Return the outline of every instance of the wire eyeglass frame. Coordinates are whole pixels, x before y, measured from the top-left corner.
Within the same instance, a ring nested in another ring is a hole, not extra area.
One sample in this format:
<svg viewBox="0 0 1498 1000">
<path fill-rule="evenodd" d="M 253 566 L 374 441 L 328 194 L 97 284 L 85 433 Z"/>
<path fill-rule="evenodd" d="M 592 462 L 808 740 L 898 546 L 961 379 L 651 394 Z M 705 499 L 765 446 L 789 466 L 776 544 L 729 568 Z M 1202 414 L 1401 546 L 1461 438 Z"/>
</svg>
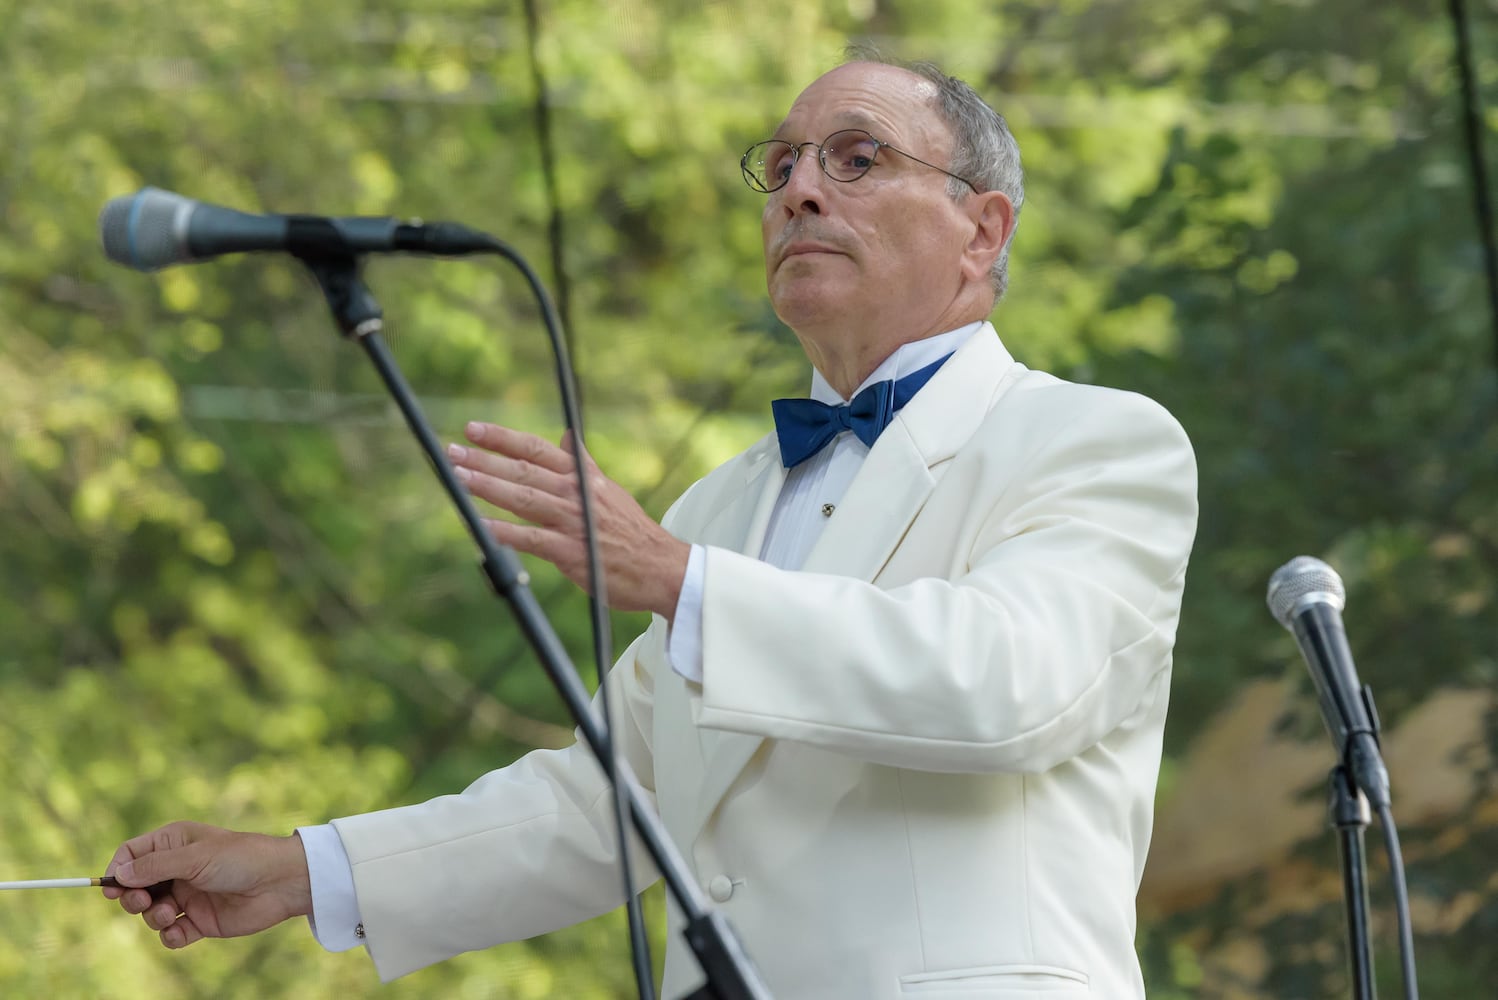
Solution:
<svg viewBox="0 0 1498 1000">
<path fill-rule="evenodd" d="M 851 183 L 865 176 L 874 165 L 879 152 L 885 149 L 936 170 L 967 185 L 975 193 L 981 193 L 973 182 L 880 140 L 863 129 L 843 129 L 830 134 L 819 143 L 810 141 L 795 144 L 775 139 L 762 141 L 751 146 L 741 157 L 740 166 L 746 184 L 753 190 L 766 194 L 773 193 L 786 185 L 804 147 L 815 146 L 818 151 L 817 160 L 825 176 L 840 183 Z M 778 183 L 770 184 L 772 170 L 779 170 L 783 164 L 775 159 L 778 152 L 782 157 L 789 153 L 789 166 Z"/>
</svg>

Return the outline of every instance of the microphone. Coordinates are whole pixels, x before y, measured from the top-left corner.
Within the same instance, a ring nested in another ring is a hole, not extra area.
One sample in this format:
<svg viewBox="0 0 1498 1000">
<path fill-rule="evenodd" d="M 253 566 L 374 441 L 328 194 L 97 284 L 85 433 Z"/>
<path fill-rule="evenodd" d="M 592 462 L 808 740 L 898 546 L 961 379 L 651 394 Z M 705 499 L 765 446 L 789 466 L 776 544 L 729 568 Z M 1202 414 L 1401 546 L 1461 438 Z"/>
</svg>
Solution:
<svg viewBox="0 0 1498 1000">
<path fill-rule="evenodd" d="M 387 217 L 328 218 L 308 215 L 255 215 L 201 202 L 167 191 L 148 186 L 135 194 L 112 199 L 102 208 L 98 223 L 105 253 L 112 261 L 147 272 L 182 263 L 194 263 L 225 254 L 258 251 L 280 251 L 304 258 L 392 252 L 408 252 L 452 256 L 493 250 L 494 242 L 488 235 L 454 223 L 403 222 Z"/>
<path fill-rule="evenodd" d="M 1355 782 L 1375 808 L 1390 806 L 1389 779 L 1377 745 L 1378 721 L 1369 689 L 1359 681 L 1341 617 L 1346 591 L 1337 573 L 1324 562 L 1309 556 L 1298 556 L 1275 571 L 1268 584 L 1267 605 L 1277 621 L 1293 633 L 1307 663 L 1318 694 L 1323 720 Z"/>
</svg>

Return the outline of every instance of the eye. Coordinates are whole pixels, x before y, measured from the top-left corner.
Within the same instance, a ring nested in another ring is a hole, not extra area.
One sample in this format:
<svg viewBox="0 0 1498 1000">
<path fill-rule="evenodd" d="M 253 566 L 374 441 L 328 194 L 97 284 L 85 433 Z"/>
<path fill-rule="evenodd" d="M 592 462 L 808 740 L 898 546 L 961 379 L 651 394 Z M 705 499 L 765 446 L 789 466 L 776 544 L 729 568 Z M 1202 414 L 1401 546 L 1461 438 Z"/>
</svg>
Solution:
<svg viewBox="0 0 1498 1000">
<path fill-rule="evenodd" d="M 829 170 L 836 178 L 846 180 L 856 178 L 867 172 L 874 163 L 879 145 L 873 137 L 861 131 L 846 131 L 833 136 L 827 144 L 826 153 Z"/>
<path fill-rule="evenodd" d="M 768 143 L 764 152 L 763 170 L 766 180 L 774 184 L 787 180 L 793 168 L 795 158 L 793 148 L 788 144 L 781 142 Z"/>
</svg>

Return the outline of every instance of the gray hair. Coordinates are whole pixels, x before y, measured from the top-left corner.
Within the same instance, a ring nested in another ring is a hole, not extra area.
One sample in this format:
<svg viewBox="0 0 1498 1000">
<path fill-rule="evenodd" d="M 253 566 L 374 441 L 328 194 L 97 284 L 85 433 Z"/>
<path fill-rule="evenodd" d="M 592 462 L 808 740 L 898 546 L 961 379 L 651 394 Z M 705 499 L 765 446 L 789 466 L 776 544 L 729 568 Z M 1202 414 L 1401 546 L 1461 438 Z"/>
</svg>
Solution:
<svg viewBox="0 0 1498 1000">
<path fill-rule="evenodd" d="M 968 180 L 981 191 L 1001 191 L 1012 203 L 1016 227 L 1024 198 L 1023 172 L 1018 145 L 1002 115 L 986 103 L 970 85 L 947 74 L 934 63 L 925 61 L 907 62 L 891 59 L 872 47 L 850 46 L 845 53 L 848 62 L 869 62 L 892 66 L 914 73 L 933 84 L 938 91 L 933 104 L 952 133 L 954 146 L 949 171 Z M 1012 234 L 992 266 L 990 276 L 996 303 L 1003 297 L 1008 285 L 1008 263 Z M 954 178 L 948 181 L 948 195 L 959 201 L 972 193 L 968 185 Z"/>
</svg>

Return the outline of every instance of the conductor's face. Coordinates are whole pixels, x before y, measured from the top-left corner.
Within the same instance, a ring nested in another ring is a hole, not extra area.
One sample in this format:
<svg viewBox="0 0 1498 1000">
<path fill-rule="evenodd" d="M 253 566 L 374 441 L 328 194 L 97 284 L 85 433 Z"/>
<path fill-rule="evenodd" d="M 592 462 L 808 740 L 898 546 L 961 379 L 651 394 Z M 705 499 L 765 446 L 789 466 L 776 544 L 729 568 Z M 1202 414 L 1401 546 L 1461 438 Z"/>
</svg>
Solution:
<svg viewBox="0 0 1498 1000">
<path fill-rule="evenodd" d="M 757 147 L 761 174 L 768 192 L 762 222 L 768 290 L 778 316 L 806 339 L 807 331 L 850 337 L 883 329 L 914 330 L 945 312 L 960 292 L 962 250 L 972 232 L 972 221 L 948 192 L 952 136 L 933 106 L 934 85 L 911 72 L 882 64 L 850 63 L 825 74 L 802 93 L 773 137 L 782 144 Z"/>
</svg>

